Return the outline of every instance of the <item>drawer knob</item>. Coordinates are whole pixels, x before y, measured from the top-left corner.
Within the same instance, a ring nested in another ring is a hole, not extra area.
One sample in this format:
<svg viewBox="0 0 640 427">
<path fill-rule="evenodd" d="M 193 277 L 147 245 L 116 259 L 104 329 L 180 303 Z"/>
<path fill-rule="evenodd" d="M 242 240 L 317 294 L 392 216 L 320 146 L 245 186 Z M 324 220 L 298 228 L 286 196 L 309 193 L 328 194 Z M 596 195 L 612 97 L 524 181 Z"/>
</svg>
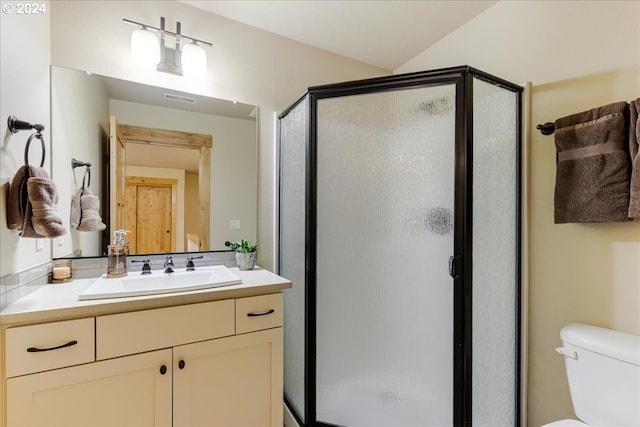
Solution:
<svg viewBox="0 0 640 427">
<path fill-rule="evenodd" d="M 180 360 L 178 364 L 179 369 L 184 369 L 185 365 L 185 364 L 184 360 Z"/>
<path fill-rule="evenodd" d="M 161 375 L 165 375 L 167 371 L 167 369 L 166 365 L 162 365 L 160 368 L 160 371 Z"/>
<path fill-rule="evenodd" d="M 255 313 L 251 312 L 247 314 L 247 317 L 256 317 L 263 316 L 271 314 L 275 312 L 275 309 L 270 309 L 270 310 L 258 313 Z"/>
<path fill-rule="evenodd" d="M 60 345 L 58 346 L 47 348 L 39 348 L 33 347 L 27 348 L 27 352 L 33 353 L 34 352 L 43 352 L 55 350 L 73 346 L 77 344 L 79 342 L 76 340 L 72 340 L 65 344 Z"/>
</svg>

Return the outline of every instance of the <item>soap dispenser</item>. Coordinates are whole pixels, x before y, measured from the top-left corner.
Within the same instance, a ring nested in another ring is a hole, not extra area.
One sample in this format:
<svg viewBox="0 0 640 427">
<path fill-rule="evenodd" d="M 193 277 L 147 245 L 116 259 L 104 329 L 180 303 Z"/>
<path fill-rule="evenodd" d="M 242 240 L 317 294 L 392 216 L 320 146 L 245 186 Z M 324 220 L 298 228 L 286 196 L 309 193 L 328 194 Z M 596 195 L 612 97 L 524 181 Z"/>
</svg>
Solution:
<svg viewBox="0 0 640 427">
<path fill-rule="evenodd" d="M 107 278 L 111 278 L 127 276 L 127 272 L 126 257 L 129 251 L 129 244 L 126 240 L 126 234 L 130 231 L 124 230 L 116 230 L 114 233 L 113 245 L 108 245 L 108 255 Z"/>
</svg>

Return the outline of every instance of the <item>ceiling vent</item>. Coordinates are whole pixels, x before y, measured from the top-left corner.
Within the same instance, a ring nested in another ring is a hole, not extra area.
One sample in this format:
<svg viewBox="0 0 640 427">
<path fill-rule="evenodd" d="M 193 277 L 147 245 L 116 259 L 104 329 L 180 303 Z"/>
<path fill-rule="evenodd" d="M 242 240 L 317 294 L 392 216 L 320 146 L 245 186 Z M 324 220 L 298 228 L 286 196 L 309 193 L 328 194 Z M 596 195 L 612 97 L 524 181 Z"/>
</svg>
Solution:
<svg viewBox="0 0 640 427">
<path fill-rule="evenodd" d="M 163 96 L 165 100 L 184 103 L 189 104 L 194 104 L 196 103 L 196 99 L 194 98 L 182 95 L 172 94 L 168 93 L 164 93 Z"/>
</svg>

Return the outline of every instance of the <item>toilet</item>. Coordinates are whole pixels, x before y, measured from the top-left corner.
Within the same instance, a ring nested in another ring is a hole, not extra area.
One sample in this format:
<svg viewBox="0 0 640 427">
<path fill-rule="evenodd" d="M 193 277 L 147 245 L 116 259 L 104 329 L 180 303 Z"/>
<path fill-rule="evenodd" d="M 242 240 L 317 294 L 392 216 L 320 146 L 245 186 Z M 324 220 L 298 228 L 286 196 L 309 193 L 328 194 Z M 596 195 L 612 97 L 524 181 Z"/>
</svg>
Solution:
<svg viewBox="0 0 640 427">
<path fill-rule="evenodd" d="M 581 421 L 568 419 L 553 422 L 542 427 L 640 427 L 640 336 L 584 324 L 574 323 L 564 327 L 560 334 L 563 346 L 556 348 L 557 352 L 564 356 L 566 373 L 574 411 Z"/>
</svg>

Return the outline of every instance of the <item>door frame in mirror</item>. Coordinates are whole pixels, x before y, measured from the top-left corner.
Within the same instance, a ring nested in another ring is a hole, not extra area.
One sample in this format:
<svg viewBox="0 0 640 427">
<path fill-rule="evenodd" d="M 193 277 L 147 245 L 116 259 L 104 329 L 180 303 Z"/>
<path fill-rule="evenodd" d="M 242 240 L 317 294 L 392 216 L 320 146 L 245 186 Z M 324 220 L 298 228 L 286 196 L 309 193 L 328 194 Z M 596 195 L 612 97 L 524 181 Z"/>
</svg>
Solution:
<svg viewBox="0 0 640 427">
<path fill-rule="evenodd" d="M 118 124 L 118 137 L 125 145 L 130 144 L 144 144 L 148 145 L 198 150 L 199 154 L 198 182 L 199 188 L 199 204 L 198 208 L 200 220 L 200 244 L 199 251 L 208 251 L 210 243 L 210 162 L 212 139 L 211 135 L 143 127 L 123 124 Z M 110 229 L 111 233 L 123 226 L 112 222 Z M 110 210 L 114 209 L 113 200 L 110 204 Z M 111 212 L 111 217 L 114 218 L 114 212 Z"/>
</svg>

